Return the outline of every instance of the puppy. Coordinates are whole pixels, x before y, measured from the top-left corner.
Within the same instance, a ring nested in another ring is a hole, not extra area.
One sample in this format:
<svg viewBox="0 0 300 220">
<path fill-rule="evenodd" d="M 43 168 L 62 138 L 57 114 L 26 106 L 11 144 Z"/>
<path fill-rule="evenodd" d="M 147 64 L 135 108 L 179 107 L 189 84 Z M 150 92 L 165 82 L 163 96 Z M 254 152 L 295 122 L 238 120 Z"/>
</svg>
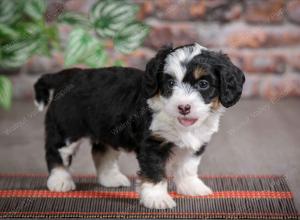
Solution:
<svg viewBox="0 0 300 220">
<path fill-rule="evenodd" d="M 97 173 L 97 177 L 100 184 L 107 187 L 129 186 L 130 182 L 127 177 L 120 172 L 117 161 L 121 150 L 135 152 L 140 166 L 139 176 L 140 180 L 139 192 L 140 196 L 140 201 L 145 207 L 159 209 L 173 208 L 176 204 L 167 191 L 166 166 L 174 177 L 178 193 L 186 195 L 209 195 L 213 191 L 198 178 L 197 170 L 203 152 L 213 133 L 218 132 L 219 120 L 224 108 L 234 105 L 240 98 L 245 79 L 242 71 L 234 65 L 225 54 L 210 51 L 196 43 L 175 48 L 169 47 L 162 48 L 147 64 L 145 72 L 134 68 L 113 67 L 97 69 L 68 69 L 55 74 L 45 74 L 34 85 L 36 95 L 35 100 L 40 110 L 49 103 L 52 90 L 52 100 L 48 108 L 45 121 L 46 147 L 46 159 L 50 175 L 47 182 L 49 190 L 59 192 L 64 192 L 76 189 L 75 185 L 68 170 L 74 154 L 83 138 L 88 138 L 92 146 L 92 154 Z"/>
</svg>

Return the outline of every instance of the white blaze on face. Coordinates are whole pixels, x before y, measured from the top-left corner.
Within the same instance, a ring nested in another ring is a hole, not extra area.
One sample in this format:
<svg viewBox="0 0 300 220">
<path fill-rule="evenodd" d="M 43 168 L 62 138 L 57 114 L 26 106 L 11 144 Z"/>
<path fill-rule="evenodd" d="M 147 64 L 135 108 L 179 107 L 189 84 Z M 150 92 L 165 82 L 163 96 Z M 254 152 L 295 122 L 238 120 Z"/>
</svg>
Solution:
<svg viewBox="0 0 300 220">
<path fill-rule="evenodd" d="M 167 56 L 166 61 L 165 59 L 164 73 L 167 73 L 174 77 L 180 82 L 182 81 L 186 72 L 186 67 L 181 64 L 186 63 L 188 63 L 191 59 L 197 55 L 201 54 L 202 49 L 203 50 L 207 50 L 207 48 L 203 47 L 197 43 L 196 43 L 192 46 L 188 47 L 184 47 L 176 50 Z"/>
</svg>

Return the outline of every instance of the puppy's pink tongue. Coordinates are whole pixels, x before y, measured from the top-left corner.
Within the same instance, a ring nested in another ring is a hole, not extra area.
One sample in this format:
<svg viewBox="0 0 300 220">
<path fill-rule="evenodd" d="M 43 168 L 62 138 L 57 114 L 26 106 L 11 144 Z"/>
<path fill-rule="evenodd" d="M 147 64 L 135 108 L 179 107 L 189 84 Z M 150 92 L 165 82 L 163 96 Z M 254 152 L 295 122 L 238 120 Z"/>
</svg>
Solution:
<svg viewBox="0 0 300 220">
<path fill-rule="evenodd" d="M 185 127 L 193 125 L 198 119 L 188 118 L 178 118 L 178 120 L 180 123 L 181 124 L 184 126 L 187 126 Z"/>
</svg>

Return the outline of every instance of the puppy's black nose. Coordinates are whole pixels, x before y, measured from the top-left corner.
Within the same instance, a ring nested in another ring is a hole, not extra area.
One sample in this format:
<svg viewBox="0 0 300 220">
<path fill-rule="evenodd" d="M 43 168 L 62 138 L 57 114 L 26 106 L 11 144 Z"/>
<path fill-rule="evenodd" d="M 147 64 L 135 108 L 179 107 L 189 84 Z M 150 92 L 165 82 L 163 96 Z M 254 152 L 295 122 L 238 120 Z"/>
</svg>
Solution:
<svg viewBox="0 0 300 220">
<path fill-rule="evenodd" d="M 189 114 L 190 112 L 191 107 L 188 103 L 187 105 L 179 105 L 178 108 L 180 114 L 185 115 Z"/>
</svg>

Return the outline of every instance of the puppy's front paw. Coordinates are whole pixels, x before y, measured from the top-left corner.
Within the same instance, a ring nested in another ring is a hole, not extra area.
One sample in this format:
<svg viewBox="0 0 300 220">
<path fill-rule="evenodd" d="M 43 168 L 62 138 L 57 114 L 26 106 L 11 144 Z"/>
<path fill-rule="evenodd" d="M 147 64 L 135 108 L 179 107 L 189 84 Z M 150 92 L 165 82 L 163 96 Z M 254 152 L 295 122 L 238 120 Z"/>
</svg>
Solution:
<svg viewBox="0 0 300 220">
<path fill-rule="evenodd" d="M 166 209 L 175 207 L 176 205 L 175 201 L 174 201 L 170 195 L 166 193 L 167 194 L 157 195 L 153 194 L 153 195 L 142 196 L 140 202 L 143 205 L 147 208 L 154 209 Z"/>
<path fill-rule="evenodd" d="M 141 185 L 140 190 L 140 203 L 146 207 L 148 208 L 155 209 L 166 209 L 175 207 L 176 205 L 175 201 L 172 198 L 168 193 L 167 190 L 167 184 L 166 182 L 162 182 L 155 184 L 146 182 Z"/>
<path fill-rule="evenodd" d="M 66 192 L 70 191 L 75 190 L 76 187 L 74 182 L 71 176 L 68 172 L 68 171 L 62 168 L 54 168 L 51 172 L 51 173 L 47 181 L 47 186 L 50 191 L 57 192 Z"/>
<path fill-rule="evenodd" d="M 104 175 L 99 177 L 99 183 L 104 186 L 107 187 L 122 187 L 120 186 L 129 187 L 131 185 L 130 181 L 126 176 L 121 173 L 117 173 L 119 174 L 113 175 L 104 176 Z"/>
<path fill-rule="evenodd" d="M 148 197 L 141 197 L 140 203 L 146 207 L 146 208 L 155 209 L 166 209 L 175 207 L 176 205 L 175 201 L 172 198 L 169 194 L 166 194 L 158 196 L 150 195 L 146 196 Z"/>
<path fill-rule="evenodd" d="M 213 191 L 207 186 L 197 177 L 189 177 L 191 178 L 186 178 L 177 182 L 176 181 L 177 191 L 180 194 L 195 196 L 199 195 L 202 196 L 209 195 L 213 193 Z"/>
</svg>

